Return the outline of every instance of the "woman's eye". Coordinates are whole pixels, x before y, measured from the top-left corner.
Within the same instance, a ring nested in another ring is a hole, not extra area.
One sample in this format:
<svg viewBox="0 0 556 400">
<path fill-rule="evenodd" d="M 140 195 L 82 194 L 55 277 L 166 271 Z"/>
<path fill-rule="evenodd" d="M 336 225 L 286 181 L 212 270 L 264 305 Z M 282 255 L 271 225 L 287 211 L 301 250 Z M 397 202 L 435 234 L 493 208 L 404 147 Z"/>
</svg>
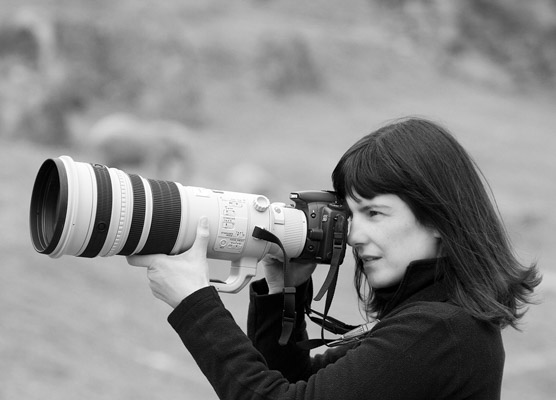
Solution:
<svg viewBox="0 0 556 400">
<path fill-rule="evenodd" d="M 380 215 L 380 212 L 373 210 L 369 210 L 368 213 L 369 216 L 372 217 L 379 215 Z"/>
</svg>

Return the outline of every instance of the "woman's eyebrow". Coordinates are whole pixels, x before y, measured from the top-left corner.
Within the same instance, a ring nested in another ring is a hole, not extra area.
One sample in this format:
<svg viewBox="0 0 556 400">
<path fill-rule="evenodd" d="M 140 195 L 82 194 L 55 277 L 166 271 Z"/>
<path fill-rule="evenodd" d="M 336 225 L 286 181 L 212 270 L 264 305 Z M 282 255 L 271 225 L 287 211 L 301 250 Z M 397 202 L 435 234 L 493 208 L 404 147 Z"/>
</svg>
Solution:
<svg viewBox="0 0 556 400">
<path fill-rule="evenodd" d="M 381 210 L 383 211 L 392 209 L 390 208 L 392 207 L 382 204 L 378 203 L 376 204 L 365 204 L 361 205 L 358 207 L 358 211 L 363 212 L 377 210 Z"/>
<path fill-rule="evenodd" d="M 392 207 L 382 202 L 378 199 L 374 198 L 372 199 L 364 199 L 358 202 L 358 206 L 361 208 L 390 208 Z"/>
</svg>

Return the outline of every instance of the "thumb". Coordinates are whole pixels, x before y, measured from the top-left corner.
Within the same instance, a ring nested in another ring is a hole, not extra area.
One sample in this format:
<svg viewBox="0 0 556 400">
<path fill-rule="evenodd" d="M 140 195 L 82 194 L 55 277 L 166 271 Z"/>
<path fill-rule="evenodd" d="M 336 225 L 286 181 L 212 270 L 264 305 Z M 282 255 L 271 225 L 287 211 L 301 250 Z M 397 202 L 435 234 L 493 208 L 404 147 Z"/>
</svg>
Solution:
<svg viewBox="0 0 556 400">
<path fill-rule="evenodd" d="M 209 222 L 207 216 L 202 216 L 199 220 L 197 228 L 196 237 L 194 242 L 191 248 L 204 254 L 206 254 L 207 249 L 210 237 L 209 226 Z"/>
<path fill-rule="evenodd" d="M 132 266 L 140 267 L 144 267 L 146 268 L 153 264 L 160 255 L 158 254 L 150 254 L 148 255 L 137 255 L 127 256 L 127 262 Z"/>
</svg>

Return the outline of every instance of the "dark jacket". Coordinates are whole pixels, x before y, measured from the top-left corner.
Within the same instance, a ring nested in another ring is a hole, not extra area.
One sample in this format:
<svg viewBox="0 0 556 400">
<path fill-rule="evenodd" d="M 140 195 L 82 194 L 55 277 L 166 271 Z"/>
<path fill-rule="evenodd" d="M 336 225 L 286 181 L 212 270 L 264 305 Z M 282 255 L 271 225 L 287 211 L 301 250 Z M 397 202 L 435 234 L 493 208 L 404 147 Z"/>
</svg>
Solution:
<svg viewBox="0 0 556 400">
<path fill-rule="evenodd" d="M 353 345 L 332 348 L 321 355 L 310 357 L 308 352 L 298 349 L 295 342 L 306 338 L 302 307 L 305 301 L 303 288 L 299 288 L 296 302 L 299 306 L 296 329 L 289 345 L 282 347 L 277 343 L 281 330 L 282 296 L 261 294 L 267 289 L 264 281 L 255 282 L 252 286 L 248 325 L 249 339 L 239 328 L 221 302 L 214 288 L 205 288 L 186 298 L 169 316 L 169 321 L 217 392 L 222 399 L 445 399 L 499 399 L 504 361 L 504 352 L 499 329 L 472 318 L 459 307 L 450 303 L 442 280 L 436 278 L 434 262 L 417 262 L 410 265 L 402 283 L 394 290 L 383 291 L 386 303 L 381 320 L 363 340 Z"/>
</svg>

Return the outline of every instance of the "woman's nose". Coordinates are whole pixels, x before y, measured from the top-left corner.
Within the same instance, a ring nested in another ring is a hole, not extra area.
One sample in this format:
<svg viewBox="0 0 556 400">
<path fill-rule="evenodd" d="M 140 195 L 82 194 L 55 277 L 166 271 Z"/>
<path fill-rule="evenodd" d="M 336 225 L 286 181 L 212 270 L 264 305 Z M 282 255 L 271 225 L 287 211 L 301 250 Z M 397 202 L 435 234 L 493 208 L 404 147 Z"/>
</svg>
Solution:
<svg viewBox="0 0 556 400">
<path fill-rule="evenodd" d="M 356 247 L 364 243 L 364 237 L 360 228 L 358 224 L 352 220 L 351 220 L 349 224 L 347 242 L 351 247 Z"/>
</svg>

